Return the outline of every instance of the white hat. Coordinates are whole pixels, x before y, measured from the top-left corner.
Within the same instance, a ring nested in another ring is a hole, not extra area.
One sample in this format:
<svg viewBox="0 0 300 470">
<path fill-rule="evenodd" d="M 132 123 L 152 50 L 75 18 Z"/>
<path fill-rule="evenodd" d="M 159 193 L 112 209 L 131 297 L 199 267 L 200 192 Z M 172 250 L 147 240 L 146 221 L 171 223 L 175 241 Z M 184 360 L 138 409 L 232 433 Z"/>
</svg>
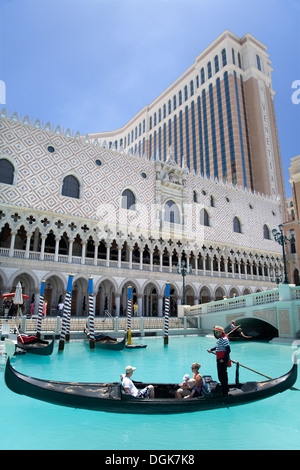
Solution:
<svg viewBox="0 0 300 470">
<path fill-rule="evenodd" d="M 126 374 L 129 373 L 134 372 L 132 371 L 136 370 L 136 368 L 129 365 L 129 367 L 128 365 L 125 369 Z"/>
<path fill-rule="evenodd" d="M 224 328 L 220 326 L 216 326 L 215 325 L 214 330 L 219 331 L 224 333 Z"/>
<path fill-rule="evenodd" d="M 182 380 L 184 381 L 188 381 L 190 378 L 189 374 L 185 374 Z"/>
</svg>

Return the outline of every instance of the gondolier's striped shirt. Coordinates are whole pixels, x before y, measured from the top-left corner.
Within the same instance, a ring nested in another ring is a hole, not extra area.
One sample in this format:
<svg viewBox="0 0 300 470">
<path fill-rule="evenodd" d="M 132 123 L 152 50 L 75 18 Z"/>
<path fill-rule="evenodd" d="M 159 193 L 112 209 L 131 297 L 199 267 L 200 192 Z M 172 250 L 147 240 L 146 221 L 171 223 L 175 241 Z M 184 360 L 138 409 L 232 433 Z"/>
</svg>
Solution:
<svg viewBox="0 0 300 470">
<path fill-rule="evenodd" d="M 222 335 L 218 340 L 217 342 L 217 346 L 216 347 L 211 349 L 212 351 L 216 351 L 217 360 L 220 359 L 222 359 L 227 362 L 229 358 L 230 351 L 231 351 L 228 337 L 226 335 Z"/>
</svg>

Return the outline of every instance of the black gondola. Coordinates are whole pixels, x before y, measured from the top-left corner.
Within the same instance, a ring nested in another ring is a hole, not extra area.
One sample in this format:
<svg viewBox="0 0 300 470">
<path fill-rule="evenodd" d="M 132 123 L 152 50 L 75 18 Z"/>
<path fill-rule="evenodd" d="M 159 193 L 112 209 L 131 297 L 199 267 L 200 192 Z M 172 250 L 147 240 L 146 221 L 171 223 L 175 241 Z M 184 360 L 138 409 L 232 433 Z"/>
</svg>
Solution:
<svg viewBox="0 0 300 470">
<path fill-rule="evenodd" d="M 126 336 L 125 336 L 121 339 L 114 338 L 110 336 L 100 333 L 95 333 L 95 343 L 96 347 L 103 349 L 115 350 L 119 351 L 124 349 L 126 344 Z M 86 336 L 90 339 L 90 335 L 86 329 L 85 328 L 84 332 Z"/>
<path fill-rule="evenodd" d="M 190 412 L 208 410 L 239 405 L 267 398 L 291 388 L 297 379 L 297 360 L 288 373 L 278 378 L 259 382 L 251 382 L 230 384 L 228 397 L 222 395 L 220 384 L 210 381 L 211 393 L 202 397 L 185 399 L 177 399 L 173 397 L 178 384 L 164 384 L 160 383 L 154 384 L 155 398 L 147 399 L 137 398 L 124 394 L 120 383 L 92 383 L 62 382 L 38 379 L 23 374 L 15 370 L 7 359 L 5 373 L 5 380 L 9 389 L 17 393 L 21 394 L 53 404 L 92 410 L 123 413 L 144 414 L 158 414 Z M 142 388 L 148 384 L 139 382 L 134 382 L 138 388 Z"/>
<path fill-rule="evenodd" d="M 47 356 L 45 355 L 51 355 L 53 351 L 54 345 L 54 339 L 50 340 L 52 341 L 39 340 L 32 342 L 23 343 L 19 341 L 18 340 L 17 347 L 22 350 L 32 354 Z"/>
<path fill-rule="evenodd" d="M 126 344 L 126 348 L 129 349 L 133 350 L 136 349 L 146 348 L 148 346 L 145 344 L 137 343 L 134 343 L 130 344 Z"/>
</svg>

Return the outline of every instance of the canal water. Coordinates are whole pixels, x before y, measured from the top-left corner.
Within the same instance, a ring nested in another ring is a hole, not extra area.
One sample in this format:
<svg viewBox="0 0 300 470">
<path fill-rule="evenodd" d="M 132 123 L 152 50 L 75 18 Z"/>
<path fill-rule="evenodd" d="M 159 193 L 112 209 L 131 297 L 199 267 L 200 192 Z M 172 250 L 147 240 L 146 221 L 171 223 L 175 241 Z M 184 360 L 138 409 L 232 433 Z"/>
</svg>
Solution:
<svg viewBox="0 0 300 470">
<path fill-rule="evenodd" d="M 6 386 L 4 379 L 4 363 L 3 358 L 0 367 L 0 416 L 1 428 L 0 449 L 32 449 L 57 450 L 61 449 L 141 450 L 185 450 L 220 449 L 229 450 L 300 449 L 300 391 L 290 390 L 260 402 L 224 409 L 173 415 L 145 415 L 117 414 L 76 409 L 49 404 L 13 393 Z M 193 337 L 169 337 L 169 346 L 163 346 L 163 338 L 145 338 L 136 340 L 148 345 L 143 349 L 116 351 L 90 350 L 88 341 L 72 341 L 66 344 L 63 352 L 58 353 L 57 342 L 52 356 L 46 357 L 27 354 L 13 357 L 12 364 L 19 371 L 38 378 L 67 381 L 95 382 L 118 381 L 126 366 L 131 365 L 136 367 L 133 379 L 154 382 L 181 382 L 183 375 L 191 372 L 190 366 L 194 362 L 200 362 L 202 366 L 200 372 L 216 379 L 216 368 L 215 357 L 206 350 L 216 345 L 214 337 Z M 272 377 L 281 376 L 292 367 L 292 353 L 299 350 L 297 344 L 285 345 L 254 342 L 231 342 L 231 359 Z M 258 375 L 240 367 L 240 381 L 264 380 Z M 229 381 L 235 381 L 235 365 L 229 370 Z M 300 378 L 294 386 L 300 388 Z"/>
</svg>

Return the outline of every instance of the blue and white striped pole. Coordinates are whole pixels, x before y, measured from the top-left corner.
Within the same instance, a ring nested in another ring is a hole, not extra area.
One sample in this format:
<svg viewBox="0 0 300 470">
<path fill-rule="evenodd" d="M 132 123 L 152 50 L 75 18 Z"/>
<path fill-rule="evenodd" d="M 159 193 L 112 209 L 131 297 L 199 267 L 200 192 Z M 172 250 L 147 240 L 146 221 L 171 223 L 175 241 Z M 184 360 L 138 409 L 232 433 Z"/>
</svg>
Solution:
<svg viewBox="0 0 300 470">
<path fill-rule="evenodd" d="M 62 321 L 61 336 L 60 334 L 59 346 L 58 350 L 63 352 L 67 333 L 68 333 L 70 326 L 71 309 L 72 291 L 72 287 L 73 275 L 69 273 L 67 288 L 64 305 L 64 311 Z"/>
<path fill-rule="evenodd" d="M 170 298 L 170 288 L 169 283 L 166 284 L 165 299 L 165 306 L 164 325 L 164 345 L 168 345 L 169 327 L 169 318 Z"/>
<path fill-rule="evenodd" d="M 94 321 L 94 306 L 93 285 L 93 279 L 91 276 L 88 281 L 89 293 L 88 300 L 89 320 L 89 331 L 90 345 L 90 349 L 94 349 L 95 347 L 95 342 Z"/>
<path fill-rule="evenodd" d="M 38 308 L 38 312 L 37 329 L 37 333 L 36 335 L 39 340 L 41 336 L 41 331 L 43 312 L 44 298 L 45 284 L 45 280 L 41 280 L 40 294 Z"/>
<path fill-rule="evenodd" d="M 131 331 L 131 324 L 132 306 L 132 288 L 130 285 L 128 288 L 128 293 L 127 310 L 127 333 L 130 329 Z"/>
</svg>

